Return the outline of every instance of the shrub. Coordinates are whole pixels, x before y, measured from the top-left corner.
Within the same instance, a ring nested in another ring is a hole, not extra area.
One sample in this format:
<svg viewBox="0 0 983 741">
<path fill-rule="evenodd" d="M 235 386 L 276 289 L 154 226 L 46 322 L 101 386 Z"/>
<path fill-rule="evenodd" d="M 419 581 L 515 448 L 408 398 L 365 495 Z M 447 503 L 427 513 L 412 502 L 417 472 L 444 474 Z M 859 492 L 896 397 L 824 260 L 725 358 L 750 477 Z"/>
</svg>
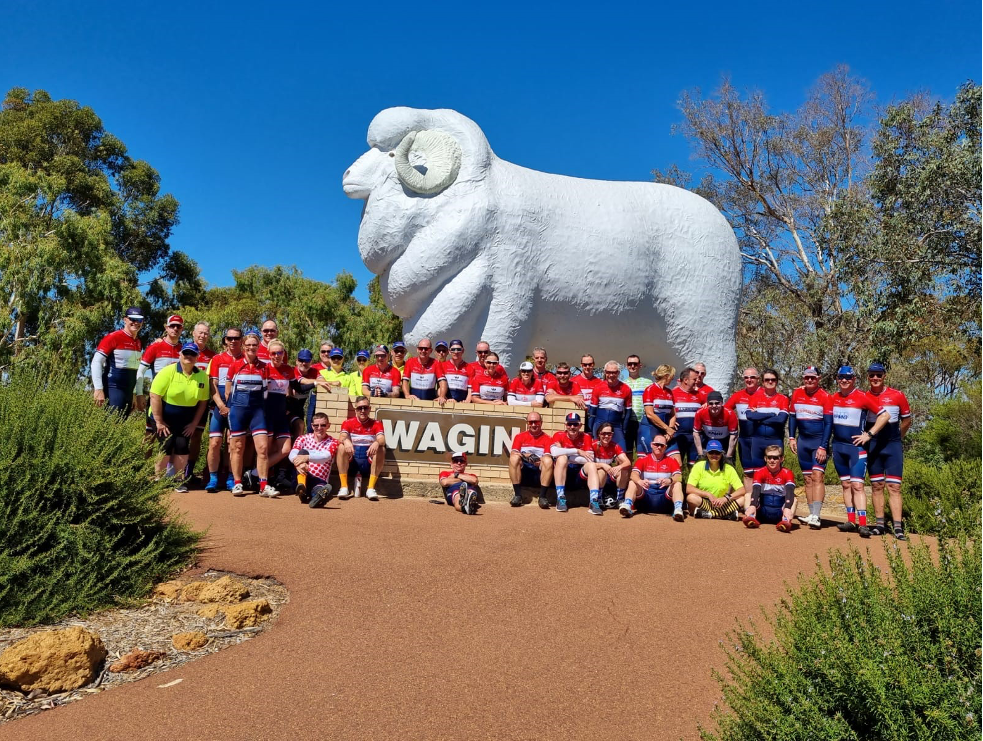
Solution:
<svg viewBox="0 0 983 741">
<path fill-rule="evenodd" d="M 714 712 L 715 730 L 700 729 L 702 738 L 735 741 L 754 739 L 980 739 L 981 729 L 981 568 L 980 531 L 971 538 L 939 542 L 937 559 L 924 541 L 901 551 L 895 543 L 885 543 L 889 566 L 887 575 L 859 552 L 832 553 L 830 570 L 800 581 L 799 590 L 791 589 L 770 622 L 775 637 L 767 642 L 751 631 L 735 631 L 730 637 L 734 645 L 727 650 L 729 680 L 718 675 L 728 709 Z"/>
<path fill-rule="evenodd" d="M 164 496 L 172 484 L 152 481 L 153 461 L 146 458 L 140 423 L 96 408 L 90 394 L 64 381 L 44 385 L 21 373 L 0 388 L 0 534 L 0 626 L 26 625 L 57 620 L 71 613 L 81 613 L 145 595 L 153 584 L 194 560 L 200 536 L 170 512 Z"/>
<path fill-rule="evenodd" d="M 909 520 L 913 531 L 950 537 L 959 532 L 973 532 L 980 529 L 981 516 L 980 495 L 983 484 L 983 473 L 980 458 L 973 460 L 961 459 L 935 466 L 916 460 L 906 460 L 905 465 L 902 494 L 905 517 Z"/>
</svg>

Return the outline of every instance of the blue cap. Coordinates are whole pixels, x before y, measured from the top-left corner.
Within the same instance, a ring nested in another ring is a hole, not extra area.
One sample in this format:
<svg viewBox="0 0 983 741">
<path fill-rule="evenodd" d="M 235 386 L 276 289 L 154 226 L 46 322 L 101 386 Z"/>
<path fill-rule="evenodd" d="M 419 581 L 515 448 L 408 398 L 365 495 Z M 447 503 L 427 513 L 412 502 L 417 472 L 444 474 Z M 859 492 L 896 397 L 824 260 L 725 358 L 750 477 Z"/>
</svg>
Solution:
<svg viewBox="0 0 983 741">
<path fill-rule="evenodd" d="M 454 339 L 450 341 L 449 348 L 459 347 L 464 348 L 464 344 L 462 340 L 458 339 Z"/>
<path fill-rule="evenodd" d="M 848 376 L 852 377 L 855 375 L 852 366 L 844 365 L 839 368 L 837 372 L 837 376 Z"/>
<path fill-rule="evenodd" d="M 361 349 L 357 351 L 356 356 L 357 359 L 366 359 L 370 358 L 370 354 L 368 350 Z"/>
<path fill-rule="evenodd" d="M 705 448 L 705 452 L 718 452 L 723 453 L 724 451 L 721 443 L 717 440 L 713 439 L 708 442 Z"/>
<path fill-rule="evenodd" d="M 143 312 L 140 308 L 135 306 L 130 306 L 132 307 L 127 308 L 124 315 L 129 318 L 135 321 L 144 321 L 144 316 Z"/>
<path fill-rule="evenodd" d="M 448 344 L 446 341 L 442 340 L 438 340 L 434 346 L 435 349 L 441 347 L 449 348 Z"/>
<path fill-rule="evenodd" d="M 329 354 L 329 358 L 340 357 L 344 357 L 344 350 L 339 347 L 335 347 L 330 350 Z"/>
<path fill-rule="evenodd" d="M 311 350 L 307 349 L 303 349 L 298 352 L 297 356 L 297 360 L 304 362 L 309 362 L 313 359 L 313 355 Z"/>
<path fill-rule="evenodd" d="M 570 412 L 572 413 L 567 414 L 565 418 L 566 423 L 578 423 L 582 422 L 582 418 L 579 414 L 575 412 Z"/>
<path fill-rule="evenodd" d="M 406 344 L 402 341 L 397 341 L 393 342 L 392 347 L 394 350 L 398 348 L 405 349 L 406 349 Z"/>
<path fill-rule="evenodd" d="M 886 369 L 882 363 L 874 361 L 870 364 L 868 368 L 868 372 L 872 372 L 885 373 Z"/>
<path fill-rule="evenodd" d="M 196 355 L 200 354 L 200 350 L 198 345 L 194 342 L 188 342 L 183 344 L 181 348 L 181 354 L 188 352 L 192 353 Z"/>
</svg>

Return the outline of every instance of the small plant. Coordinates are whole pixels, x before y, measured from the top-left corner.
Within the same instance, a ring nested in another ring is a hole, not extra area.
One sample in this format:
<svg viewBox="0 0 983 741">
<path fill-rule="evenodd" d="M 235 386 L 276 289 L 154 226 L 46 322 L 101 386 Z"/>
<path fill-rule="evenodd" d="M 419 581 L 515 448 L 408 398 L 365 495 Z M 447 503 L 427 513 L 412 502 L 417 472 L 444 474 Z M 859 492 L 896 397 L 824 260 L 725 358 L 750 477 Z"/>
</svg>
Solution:
<svg viewBox="0 0 983 741">
<path fill-rule="evenodd" d="M 152 481 L 154 461 L 147 459 L 139 420 L 126 420 L 94 406 L 90 394 L 65 381 L 44 385 L 25 374 L 15 374 L 0 390 L 0 508 L 0 626 L 25 625 L 56 621 L 68 614 L 86 612 L 145 595 L 153 585 L 194 560 L 200 533 L 194 532 L 168 509 L 165 494 L 174 483 Z"/>
</svg>

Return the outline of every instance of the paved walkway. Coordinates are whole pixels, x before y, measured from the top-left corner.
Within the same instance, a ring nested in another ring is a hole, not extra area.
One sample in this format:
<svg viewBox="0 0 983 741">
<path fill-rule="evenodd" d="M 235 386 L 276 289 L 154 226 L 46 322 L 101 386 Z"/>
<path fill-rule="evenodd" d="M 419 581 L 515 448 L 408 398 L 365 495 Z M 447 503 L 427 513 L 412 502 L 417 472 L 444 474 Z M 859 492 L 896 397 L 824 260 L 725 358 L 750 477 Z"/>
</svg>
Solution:
<svg viewBox="0 0 983 741">
<path fill-rule="evenodd" d="M 492 502 L 471 518 L 421 499 L 333 502 L 313 512 L 293 498 L 274 501 L 195 492 L 175 498 L 195 526 L 210 529 L 201 566 L 279 578 L 290 591 L 290 600 L 272 629 L 240 646 L 62 708 L 0 726 L 0 740 L 137 739 L 629 739 L 694 738 L 720 695 L 710 671 L 725 663 L 719 643 L 737 621 L 759 616 L 759 605 L 774 605 L 797 573 L 814 571 L 816 554 L 860 540 L 830 528 L 782 535 L 770 527 L 748 532 L 737 523 L 689 520 L 682 525 L 662 516 L 639 516 L 627 522 L 611 511 L 599 519 L 578 508 L 566 514 Z"/>
</svg>

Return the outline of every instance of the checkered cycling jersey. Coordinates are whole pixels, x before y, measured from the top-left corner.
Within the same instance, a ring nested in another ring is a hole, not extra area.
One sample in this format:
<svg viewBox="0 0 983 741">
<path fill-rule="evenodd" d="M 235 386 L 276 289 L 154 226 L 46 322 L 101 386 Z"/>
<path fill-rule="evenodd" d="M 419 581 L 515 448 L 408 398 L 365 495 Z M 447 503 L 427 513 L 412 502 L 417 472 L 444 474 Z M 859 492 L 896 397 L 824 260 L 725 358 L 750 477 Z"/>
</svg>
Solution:
<svg viewBox="0 0 983 741">
<path fill-rule="evenodd" d="M 840 392 L 831 394 L 828 401 L 828 408 L 833 420 L 833 443 L 839 443 L 853 445 L 852 437 L 865 433 L 868 415 L 871 412 L 875 417 L 881 413 L 882 409 L 880 403 L 862 390 L 855 388 L 845 396 Z"/>
<path fill-rule="evenodd" d="M 878 394 L 868 391 L 868 395 L 880 404 L 883 411 L 889 412 L 890 416 L 889 422 L 885 426 L 878 434 L 877 438 L 886 442 L 893 442 L 902 440 L 900 428 L 900 423 L 902 419 L 910 418 L 911 414 L 909 403 L 905 395 L 900 391 L 890 387 L 884 387 L 882 391 Z M 871 427 L 874 420 L 869 420 Z"/>
<path fill-rule="evenodd" d="M 599 383 L 603 383 L 602 379 L 596 378 L 587 379 L 583 375 L 573 376 L 572 381 L 576 386 L 583 397 L 585 402 L 588 406 L 593 405 L 594 393 L 595 388 Z"/>
<path fill-rule="evenodd" d="M 410 385 L 410 393 L 414 393 L 418 390 L 423 391 L 428 391 L 436 389 L 438 380 L 444 377 L 444 373 L 441 362 L 431 358 L 429 365 L 424 366 L 420 358 L 412 357 L 405 362 L 402 374 L 403 378 L 408 380 Z"/>
<path fill-rule="evenodd" d="M 691 435 L 696 414 L 702 405 L 697 392 L 688 392 L 678 386 L 672 389 L 672 394 L 677 425 L 677 434 L 686 435 Z"/>
<path fill-rule="evenodd" d="M 707 440 L 715 439 L 721 441 L 727 440 L 733 435 L 737 436 L 738 422 L 736 414 L 728 409 L 722 408 L 720 417 L 713 417 L 709 408 L 702 408 L 695 414 L 693 426 L 695 432 L 701 433 L 702 437 Z"/>
<path fill-rule="evenodd" d="M 314 433 L 308 433 L 297 438 L 292 447 L 294 451 L 307 450 L 311 455 L 311 459 L 308 464 L 310 474 L 326 482 L 330 475 L 333 460 L 339 446 L 339 441 L 329 436 L 319 441 Z M 319 459 L 316 463 L 314 457 Z M 326 457 L 326 460 L 319 460 Z"/>
<path fill-rule="evenodd" d="M 390 395 L 394 389 L 399 389 L 401 381 L 401 374 L 394 366 L 390 366 L 386 371 L 382 371 L 378 365 L 373 364 L 366 367 L 362 374 L 362 381 L 363 385 L 368 385 L 369 389 L 370 395 L 378 389 L 386 396 Z"/>
<path fill-rule="evenodd" d="M 514 405 L 522 405 L 535 404 L 541 406 L 545 398 L 545 393 L 544 382 L 533 377 L 531 386 L 526 386 L 523 382 L 521 376 L 511 380 L 508 390 L 507 399 L 509 404 Z"/>
<path fill-rule="evenodd" d="M 524 455 L 532 454 L 541 457 L 549 454 L 552 441 L 551 437 L 545 433 L 535 436 L 530 431 L 523 431 L 516 435 L 512 443 L 511 450 L 517 451 Z"/>
<path fill-rule="evenodd" d="M 234 357 L 226 351 L 218 354 L 213 357 L 208 367 L 208 372 L 209 378 L 216 381 L 218 390 L 220 397 L 224 403 L 228 403 L 225 394 L 225 388 L 229 370 L 238 358 Z"/>
<path fill-rule="evenodd" d="M 370 446 L 375 441 L 378 434 L 385 432 L 382 423 L 375 419 L 368 419 L 365 424 L 360 423 L 356 416 L 344 421 L 341 426 L 342 431 L 348 433 L 353 445 L 357 448 L 362 448 Z"/>
<path fill-rule="evenodd" d="M 472 378 L 471 385 L 472 394 L 484 400 L 489 401 L 505 400 L 509 384 L 509 379 L 504 370 L 500 370 L 493 375 L 489 375 L 487 372 L 483 371 Z"/>
<path fill-rule="evenodd" d="M 673 476 L 681 473 L 680 465 L 674 458 L 666 456 L 658 461 L 652 453 L 639 458 L 635 463 L 632 471 L 637 472 L 642 479 L 660 487 L 668 486 L 671 482 Z"/>
<path fill-rule="evenodd" d="M 813 439 L 820 439 L 824 444 L 828 441 L 831 423 L 831 419 L 827 419 L 826 411 L 829 395 L 825 390 L 819 388 L 810 396 L 802 386 L 794 390 L 790 401 L 791 413 L 789 420 L 789 438 L 797 436 Z"/>
<path fill-rule="evenodd" d="M 599 441 L 594 443 L 593 448 L 595 455 L 595 461 L 609 465 L 613 465 L 618 456 L 626 453 L 617 443 L 613 442 L 607 446 L 603 446 Z"/>
<path fill-rule="evenodd" d="M 724 406 L 728 409 L 733 411 L 737 414 L 739 425 L 739 433 L 741 438 L 748 438 L 752 436 L 754 426 L 752 421 L 747 419 L 746 414 L 752 398 L 761 390 L 760 387 L 750 394 L 744 389 L 734 393 L 727 401 Z"/>
<path fill-rule="evenodd" d="M 103 389 L 112 388 L 132 392 L 136 384 L 137 374 L 141 356 L 142 343 L 138 338 L 132 337 L 123 330 L 116 330 L 103 338 L 98 345 L 95 352 L 102 355 L 107 359 L 101 380 Z"/>
<path fill-rule="evenodd" d="M 664 423 L 668 424 L 675 412 L 672 392 L 656 383 L 654 383 L 645 389 L 643 396 L 643 406 L 651 406 L 654 414 Z"/>
</svg>

